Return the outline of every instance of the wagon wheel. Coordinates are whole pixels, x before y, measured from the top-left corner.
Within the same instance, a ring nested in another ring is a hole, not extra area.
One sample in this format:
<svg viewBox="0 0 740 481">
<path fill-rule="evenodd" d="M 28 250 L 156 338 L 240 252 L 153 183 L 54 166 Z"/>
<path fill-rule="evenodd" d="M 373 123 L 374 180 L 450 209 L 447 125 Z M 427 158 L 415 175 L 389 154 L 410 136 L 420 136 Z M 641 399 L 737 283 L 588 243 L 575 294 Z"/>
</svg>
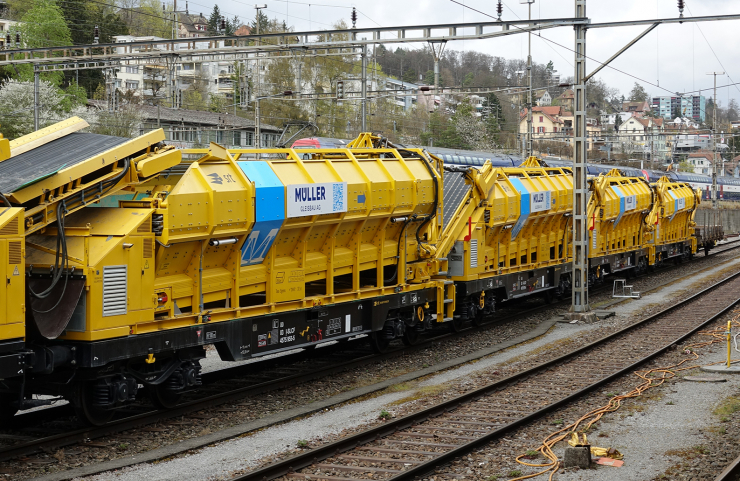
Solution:
<svg viewBox="0 0 740 481">
<path fill-rule="evenodd" d="M 17 408 L 15 406 L 15 402 L 18 395 L 7 393 L 9 394 L 0 394 L 0 423 L 5 424 L 11 420 L 17 412 Z"/>
<path fill-rule="evenodd" d="M 460 318 L 458 316 L 454 316 L 452 321 L 450 323 L 450 328 L 452 332 L 459 332 L 463 329 L 464 323 L 464 321 Z"/>
<path fill-rule="evenodd" d="M 86 424 L 94 426 L 101 426 L 107 424 L 113 417 L 115 413 L 114 410 L 103 409 L 94 405 L 93 401 L 95 389 L 95 381 L 89 381 L 78 384 L 75 399 L 73 403 L 76 414 L 79 420 Z"/>
<path fill-rule="evenodd" d="M 158 409 L 172 409 L 179 403 L 183 393 L 173 391 L 164 387 L 164 383 L 154 386 L 150 385 L 146 387 L 151 401 Z"/>
<path fill-rule="evenodd" d="M 369 336 L 370 340 L 370 345 L 374 352 L 381 354 L 387 352 L 391 340 L 385 338 L 382 334 L 382 331 L 375 331 Z"/>
</svg>

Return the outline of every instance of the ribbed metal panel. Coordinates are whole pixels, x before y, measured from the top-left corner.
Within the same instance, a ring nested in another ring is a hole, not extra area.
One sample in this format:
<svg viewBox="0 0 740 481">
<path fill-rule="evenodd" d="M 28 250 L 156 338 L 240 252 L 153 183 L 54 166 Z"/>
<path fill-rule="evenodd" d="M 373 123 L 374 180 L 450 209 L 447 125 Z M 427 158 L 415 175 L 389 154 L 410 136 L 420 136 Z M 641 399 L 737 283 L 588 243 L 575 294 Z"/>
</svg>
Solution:
<svg viewBox="0 0 740 481">
<path fill-rule="evenodd" d="M 90 133 L 73 133 L 6 160 L 0 163 L 0 193 L 11 193 L 16 191 L 22 186 L 35 180 L 51 174 L 63 168 L 67 168 L 82 162 L 94 156 L 130 140 L 130 139 Z"/>
<path fill-rule="evenodd" d="M 470 241 L 470 267 L 473 268 L 477 268 L 478 252 L 478 240 L 472 239 Z"/>
<path fill-rule="evenodd" d="M 20 264 L 22 261 L 22 247 L 20 241 L 12 241 L 8 243 L 8 248 L 9 252 L 8 257 L 8 263 L 12 265 L 15 264 Z"/>
<path fill-rule="evenodd" d="M 143 242 L 143 258 L 152 258 L 153 252 L 153 246 L 154 240 L 152 239 L 144 239 Z"/>
<path fill-rule="evenodd" d="M 0 230 L 0 236 L 5 236 L 18 235 L 18 218 L 16 217 Z"/>
<path fill-rule="evenodd" d="M 127 314 L 127 265 L 119 265 L 117 266 L 104 266 L 103 273 L 103 317 Z"/>
<path fill-rule="evenodd" d="M 466 197 L 470 190 L 471 186 L 465 183 L 465 178 L 462 173 L 452 172 L 445 172 L 444 177 L 444 189 L 443 196 L 444 205 L 443 222 L 443 228 L 447 226 L 452 219 L 455 212 L 460 204 Z"/>
</svg>

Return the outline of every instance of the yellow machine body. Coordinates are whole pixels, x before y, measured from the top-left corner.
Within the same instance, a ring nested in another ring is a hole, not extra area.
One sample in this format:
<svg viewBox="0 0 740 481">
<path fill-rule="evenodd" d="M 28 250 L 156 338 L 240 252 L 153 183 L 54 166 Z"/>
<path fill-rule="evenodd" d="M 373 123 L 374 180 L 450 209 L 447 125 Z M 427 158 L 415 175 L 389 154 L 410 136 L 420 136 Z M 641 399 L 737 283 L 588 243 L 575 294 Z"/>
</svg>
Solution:
<svg viewBox="0 0 740 481">
<path fill-rule="evenodd" d="M 694 233 L 696 225 L 694 221 L 695 212 L 701 200 L 701 192 L 693 190 L 689 184 L 681 182 L 674 182 L 667 177 L 663 177 L 651 185 L 654 198 L 652 208 L 645 220 L 645 226 L 648 233 L 646 243 L 650 245 L 651 253 L 651 264 L 658 260 L 678 255 L 684 250 L 684 246 L 690 248 L 690 254 L 696 253 L 697 243 Z"/>
<path fill-rule="evenodd" d="M 23 216 L 24 210 L 20 208 L 10 208 L 2 207 L 0 211 L 0 276 L 6 280 L 0 290 L 0 307 L 2 311 L 0 318 L 0 341 L 23 339 L 25 335 L 25 317 L 26 313 L 25 298 L 25 247 L 23 233 Z"/>
<path fill-rule="evenodd" d="M 433 259 L 439 226 L 433 219 L 436 183 L 441 190 L 440 176 L 420 150 L 402 155 L 396 149 L 343 149 L 296 151 L 289 149 L 238 151 L 239 161 L 228 151 L 214 144 L 207 155 L 191 165 L 174 186 L 163 185 L 153 188 L 149 198 L 120 202 L 120 208 L 89 208 L 68 217 L 66 228 L 71 263 L 87 276 L 86 297 L 87 321 L 84 331 L 67 331 L 64 339 L 95 340 L 279 312 L 283 312 L 390 294 L 402 289 L 410 291 L 443 283 L 430 280 L 440 265 Z M 112 295 L 106 289 L 106 272 L 126 278 L 125 308 L 118 314 L 105 315 L 106 299 Z M 42 235 L 32 236 L 28 241 L 47 248 L 34 250 L 31 261 L 38 268 L 52 264 L 56 231 L 49 229 Z M 260 159 L 256 154 L 272 154 L 272 158 Z"/>
<path fill-rule="evenodd" d="M 650 186 L 644 179 L 636 177 L 624 177 L 616 169 L 606 174 L 591 179 L 591 189 L 587 210 L 590 242 L 588 251 L 590 259 L 629 252 L 640 248 L 643 242 L 643 220 L 649 212 L 652 201 L 652 194 Z"/>
<path fill-rule="evenodd" d="M 468 175 L 468 183 L 474 184 L 468 197 L 459 205 L 453 219 L 445 229 L 443 237 L 450 249 L 450 275 L 453 280 L 472 280 L 558 264 L 568 257 L 568 236 L 567 227 L 572 206 L 572 177 L 569 172 L 559 168 L 541 167 L 535 158 L 531 158 L 518 168 L 494 168 L 488 163 L 479 171 L 472 170 Z"/>
</svg>

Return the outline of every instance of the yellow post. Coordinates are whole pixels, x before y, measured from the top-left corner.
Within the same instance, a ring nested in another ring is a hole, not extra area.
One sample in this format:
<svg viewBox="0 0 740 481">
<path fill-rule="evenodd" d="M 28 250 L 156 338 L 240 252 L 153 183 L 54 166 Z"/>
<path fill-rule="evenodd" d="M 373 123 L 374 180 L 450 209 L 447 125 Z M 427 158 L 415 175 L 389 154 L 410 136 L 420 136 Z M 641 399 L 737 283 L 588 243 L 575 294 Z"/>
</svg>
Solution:
<svg viewBox="0 0 740 481">
<path fill-rule="evenodd" d="M 727 365 L 726 363 L 727 368 L 731 368 L 731 321 L 728 321 L 727 326 Z"/>
</svg>

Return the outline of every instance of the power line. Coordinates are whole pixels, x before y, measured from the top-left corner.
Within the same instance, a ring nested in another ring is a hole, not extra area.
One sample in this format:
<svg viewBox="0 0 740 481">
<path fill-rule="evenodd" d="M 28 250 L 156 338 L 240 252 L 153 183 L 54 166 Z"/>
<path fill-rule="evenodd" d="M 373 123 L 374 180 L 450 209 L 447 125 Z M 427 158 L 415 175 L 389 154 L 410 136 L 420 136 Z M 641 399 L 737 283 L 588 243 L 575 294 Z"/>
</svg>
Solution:
<svg viewBox="0 0 740 481">
<path fill-rule="evenodd" d="M 648 81 L 629 73 L 609 65 L 604 65 L 604 63 L 591 57 L 586 56 L 584 57 L 606 67 L 628 76 L 636 79 L 640 81 L 671 93 L 675 92 Z M 537 34 L 538 37 L 562 48 L 575 53 L 575 50 L 545 37 L 540 34 Z M 455 3 L 462 5 L 475 11 L 491 18 L 497 19 L 498 18 L 479 10 L 474 9 L 461 3 L 456 0 L 449 0 Z M 516 25 L 511 25 L 519 30 L 523 30 L 522 28 Z"/>
<path fill-rule="evenodd" d="M 708 40 L 702 29 L 701 30 L 700 25 L 696 24 L 699 30 L 706 42 L 715 57 L 732 83 L 738 91 L 740 94 L 740 89 L 731 77 L 728 69 L 726 69 L 717 55 L 711 44 Z M 688 6 L 686 8 L 693 17 L 693 14 Z M 714 99 L 715 105 L 718 99 Z"/>
</svg>

